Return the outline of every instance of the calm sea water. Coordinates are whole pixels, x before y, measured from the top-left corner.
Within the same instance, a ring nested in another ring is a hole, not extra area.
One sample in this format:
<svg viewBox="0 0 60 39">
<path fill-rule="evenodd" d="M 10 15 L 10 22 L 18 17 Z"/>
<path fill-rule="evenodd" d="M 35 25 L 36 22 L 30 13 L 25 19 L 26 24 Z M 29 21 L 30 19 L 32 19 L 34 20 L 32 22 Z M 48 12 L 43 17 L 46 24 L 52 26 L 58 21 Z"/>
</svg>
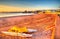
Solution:
<svg viewBox="0 0 60 39">
<path fill-rule="evenodd" d="M 13 16 L 17 16 L 28 15 L 34 15 L 34 13 L 0 13 L 0 17 L 6 17 Z"/>
</svg>

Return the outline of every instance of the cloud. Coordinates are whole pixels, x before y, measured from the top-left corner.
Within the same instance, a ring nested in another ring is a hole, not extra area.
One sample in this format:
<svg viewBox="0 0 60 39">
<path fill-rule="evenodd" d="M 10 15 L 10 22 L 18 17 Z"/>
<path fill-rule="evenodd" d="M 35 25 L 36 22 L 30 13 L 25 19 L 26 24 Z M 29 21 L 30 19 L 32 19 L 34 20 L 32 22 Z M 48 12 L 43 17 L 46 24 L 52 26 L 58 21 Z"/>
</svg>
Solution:
<svg viewBox="0 0 60 39">
<path fill-rule="evenodd" d="M 8 12 L 12 11 L 10 12 L 17 11 L 23 11 L 25 9 L 22 8 L 11 6 L 0 5 L 0 12 Z"/>
</svg>

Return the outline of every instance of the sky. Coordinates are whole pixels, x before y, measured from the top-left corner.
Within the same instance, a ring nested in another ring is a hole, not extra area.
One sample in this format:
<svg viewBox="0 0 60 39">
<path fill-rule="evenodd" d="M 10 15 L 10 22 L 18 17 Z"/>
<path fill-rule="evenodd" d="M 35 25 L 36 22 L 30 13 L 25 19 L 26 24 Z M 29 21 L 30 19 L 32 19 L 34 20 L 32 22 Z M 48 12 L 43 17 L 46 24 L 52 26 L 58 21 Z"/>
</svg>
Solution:
<svg viewBox="0 0 60 39">
<path fill-rule="evenodd" d="M 24 10 L 22 9 L 27 10 L 35 10 L 46 9 L 50 9 L 59 8 L 60 7 L 59 3 L 60 5 L 60 0 L 0 0 L 0 6 L 4 6 L 13 7 L 14 7 Z M 0 7 L 0 8 L 1 8 L 2 7 Z"/>
</svg>

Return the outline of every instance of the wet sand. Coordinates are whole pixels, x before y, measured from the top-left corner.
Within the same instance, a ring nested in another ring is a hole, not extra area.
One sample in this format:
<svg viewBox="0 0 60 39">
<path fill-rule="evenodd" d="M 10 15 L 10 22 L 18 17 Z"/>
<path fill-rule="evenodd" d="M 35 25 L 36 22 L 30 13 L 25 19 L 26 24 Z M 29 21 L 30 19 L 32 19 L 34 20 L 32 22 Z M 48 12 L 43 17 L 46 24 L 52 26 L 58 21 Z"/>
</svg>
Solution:
<svg viewBox="0 0 60 39">
<path fill-rule="evenodd" d="M 33 37 L 30 38 L 25 38 L 25 37 L 23 38 L 22 37 L 19 37 L 17 36 L 16 38 L 15 36 L 8 36 L 8 35 L 5 35 L 1 33 L 0 35 L 0 39 L 17 39 L 18 38 L 18 39 L 51 39 L 51 34 L 50 31 L 48 31 L 41 34 L 42 31 L 44 30 L 44 26 L 49 26 L 54 23 L 54 18 L 52 17 L 53 15 L 46 15 L 46 14 L 42 14 L 42 15 L 40 14 L 40 15 L 35 15 L 35 16 L 27 16 L 27 17 L 13 17 L 13 18 L 7 18 L 3 20 L 0 19 L 0 25 L 1 25 L 0 31 L 4 30 L 4 31 L 7 31 L 9 28 L 11 28 L 13 25 L 17 25 L 19 28 L 20 26 L 26 26 L 27 28 L 33 28 L 33 29 L 36 29 L 39 30 L 36 33 L 33 33 L 34 35 Z M 60 18 L 57 16 L 58 17 L 56 21 L 58 22 L 56 23 L 56 33 L 55 33 L 55 36 L 56 38 L 59 38 L 60 35 L 59 34 L 60 33 L 60 28 L 59 28 L 60 27 L 60 22 L 59 22 L 60 21 Z M 7 27 L 5 27 L 6 25 Z M 43 26 L 42 28 L 41 26 Z M 40 20 L 40 19 L 42 19 Z M 21 21 L 20 21 L 21 20 Z M 4 23 L 5 23 L 5 24 Z M 4 24 L 4 25 L 3 24 Z M 3 26 L 2 25 L 3 25 Z M 58 27 L 57 27 L 58 26 Z"/>
</svg>

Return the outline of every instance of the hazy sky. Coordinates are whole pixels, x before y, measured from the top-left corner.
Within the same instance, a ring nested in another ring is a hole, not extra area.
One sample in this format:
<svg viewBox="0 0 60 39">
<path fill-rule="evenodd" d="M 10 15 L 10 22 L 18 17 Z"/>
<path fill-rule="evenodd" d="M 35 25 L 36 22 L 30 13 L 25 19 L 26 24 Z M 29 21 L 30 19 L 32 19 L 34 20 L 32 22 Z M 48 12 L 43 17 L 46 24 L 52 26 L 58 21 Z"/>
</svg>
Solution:
<svg viewBox="0 0 60 39">
<path fill-rule="evenodd" d="M 41 9 L 52 8 L 56 8 L 60 7 L 59 3 L 60 5 L 60 0 L 0 0 L 0 5 L 13 6 L 14 7 L 27 8 L 38 9 L 43 8 Z"/>
</svg>

